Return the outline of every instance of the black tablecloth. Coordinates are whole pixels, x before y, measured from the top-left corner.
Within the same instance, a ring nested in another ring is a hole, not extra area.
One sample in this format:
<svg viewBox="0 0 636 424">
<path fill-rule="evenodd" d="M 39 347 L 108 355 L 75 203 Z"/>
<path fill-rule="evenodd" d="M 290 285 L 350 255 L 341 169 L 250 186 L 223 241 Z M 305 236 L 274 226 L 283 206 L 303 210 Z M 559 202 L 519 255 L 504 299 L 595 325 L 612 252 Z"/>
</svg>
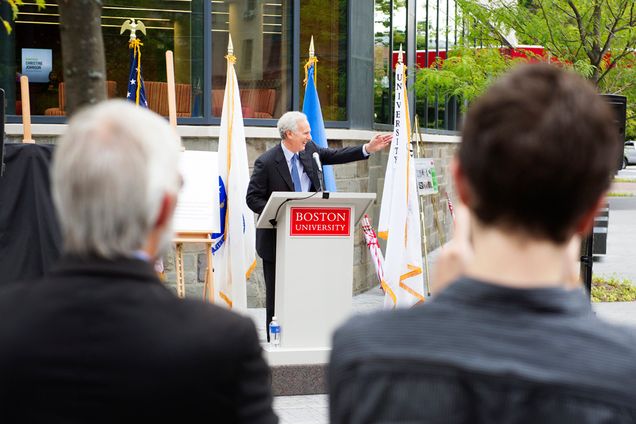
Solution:
<svg viewBox="0 0 636 424">
<path fill-rule="evenodd" d="M 52 201 L 50 190 L 49 168 L 54 145 L 18 144 L 6 144 L 5 159 L 6 166 L 4 176 L 0 178 L 0 285 L 15 280 L 29 279 L 41 276 L 61 254 L 61 236 Z"/>
</svg>

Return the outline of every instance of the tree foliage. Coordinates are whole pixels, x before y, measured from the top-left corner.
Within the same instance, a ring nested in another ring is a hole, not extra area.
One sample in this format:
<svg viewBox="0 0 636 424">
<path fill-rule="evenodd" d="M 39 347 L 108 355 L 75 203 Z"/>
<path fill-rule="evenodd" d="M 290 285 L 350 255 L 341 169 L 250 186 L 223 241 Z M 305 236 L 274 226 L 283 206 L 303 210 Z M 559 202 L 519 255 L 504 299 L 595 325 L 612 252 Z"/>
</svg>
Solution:
<svg viewBox="0 0 636 424">
<path fill-rule="evenodd" d="M 11 20 L 15 20 L 19 13 L 19 6 L 22 6 L 24 4 L 22 0 L 6 0 L 12 12 L 12 16 Z M 10 22 L 6 20 L 0 15 L 0 21 L 9 35 L 12 31 L 12 28 Z M 35 0 L 39 10 L 45 8 L 45 0 Z M 1 2 L 4 0 L 0 0 L 0 4 Z"/>
<path fill-rule="evenodd" d="M 501 53 L 498 49 L 490 48 L 484 49 L 456 48 L 448 53 L 448 58 L 444 60 L 439 59 L 431 67 L 418 70 L 416 78 L 415 89 L 418 97 L 425 97 L 432 101 L 436 96 L 447 97 L 454 96 L 463 99 L 464 106 L 485 91 L 492 81 L 507 71 L 519 60 L 515 60 Z"/>
<path fill-rule="evenodd" d="M 528 0 L 513 4 L 508 0 L 493 0 L 486 2 L 475 0 L 457 0 L 466 17 L 471 17 L 477 24 L 479 36 L 488 37 L 492 40 L 514 42 L 515 37 L 520 44 L 531 44 L 543 46 L 551 55 L 560 61 L 570 64 L 599 86 L 628 56 L 633 55 L 636 47 L 636 5 L 634 0 Z"/>
<path fill-rule="evenodd" d="M 560 66 L 574 70 L 598 86 L 599 91 L 610 94 L 619 94 L 628 97 L 627 138 L 636 138 L 636 108 L 632 99 L 636 99 L 636 2 L 632 0 L 456 0 L 461 12 L 457 26 L 463 28 L 461 43 L 462 47 L 448 53 L 448 60 L 434 64 L 431 69 L 419 70 L 416 83 L 417 93 L 423 95 L 459 95 L 465 102 L 469 102 L 483 92 L 493 80 L 519 61 L 508 59 L 501 49 L 525 45 L 543 46 L 548 56 L 543 58 L 535 57 L 530 59 L 557 62 Z"/>
</svg>

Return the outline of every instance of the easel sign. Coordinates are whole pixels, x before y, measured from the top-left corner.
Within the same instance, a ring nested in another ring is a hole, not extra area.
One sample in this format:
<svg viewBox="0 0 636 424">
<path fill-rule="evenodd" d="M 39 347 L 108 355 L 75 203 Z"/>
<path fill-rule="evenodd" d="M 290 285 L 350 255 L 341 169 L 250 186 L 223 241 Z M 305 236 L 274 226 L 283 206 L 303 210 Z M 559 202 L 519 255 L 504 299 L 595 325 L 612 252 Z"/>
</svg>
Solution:
<svg viewBox="0 0 636 424">
<path fill-rule="evenodd" d="M 204 287 L 203 298 L 214 302 L 213 271 L 211 247 L 212 241 L 209 235 L 220 232 L 219 183 L 217 152 L 193 151 L 182 151 L 179 166 L 183 181 L 183 186 L 179 196 L 174 218 L 174 226 L 176 234 L 174 241 L 176 245 L 176 261 L 177 293 L 180 298 L 185 297 L 185 284 L 183 260 L 183 243 L 206 243 L 207 269 Z"/>
<path fill-rule="evenodd" d="M 438 182 L 435 170 L 434 160 L 430 158 L 415 158 L 415 168 L 418 193 L 421 196 L 426 196 L 434 194 L 438 194 Z"/>
<path fill-rule="evenodd" d="M 195 151 L 182 151 L 179 166 L 183 181 L 183 186 L 180 192 L 174 218 L 174 228 L 177 233 L 199 233 L 204 232 L 208 234 L 220 231 L 219 193 L 217 152 Z"/>
</svg>

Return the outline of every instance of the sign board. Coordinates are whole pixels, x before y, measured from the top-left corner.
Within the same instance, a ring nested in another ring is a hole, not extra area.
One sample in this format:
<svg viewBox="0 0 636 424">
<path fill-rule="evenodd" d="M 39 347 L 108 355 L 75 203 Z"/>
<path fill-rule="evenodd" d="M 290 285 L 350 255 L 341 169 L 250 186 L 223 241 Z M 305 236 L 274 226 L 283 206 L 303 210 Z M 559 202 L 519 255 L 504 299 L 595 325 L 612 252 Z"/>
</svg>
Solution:
<svg viewBox="0 0 636 424">
<path fill-rule="evenodd" d="M 319 207 L 290 207 L 290 236 L 349 236 L 351 232 L 351 208 Z"/>
<path fill-rule="evenodd" d="M 179 194 L 178 202 L 174 217 L 174 228 L 177 233 L 199 232 L 220 233 L 219 182 L 217 152 L 193 151 L 185 151 L 181 153 L 179 167 L 183 180 L 183 186 Z"/>
<path fill-rule="evenodd" d="M 44 83 L 49 82 L 49 75 L 52 70 L 52 49 L 40 49 L 24 48 L 20 50 L 22 54 L 21 63 L 21 73 L 29 78 L 29 82 L 40 83 Z"/>
<path fill-rule="evenodd" d="M 416 181 L 419 195 L 424 196 L 438 193 L 438 183 L 433 159 L 429 158 L 415 158 L 415 165 Z"/>
</svg>

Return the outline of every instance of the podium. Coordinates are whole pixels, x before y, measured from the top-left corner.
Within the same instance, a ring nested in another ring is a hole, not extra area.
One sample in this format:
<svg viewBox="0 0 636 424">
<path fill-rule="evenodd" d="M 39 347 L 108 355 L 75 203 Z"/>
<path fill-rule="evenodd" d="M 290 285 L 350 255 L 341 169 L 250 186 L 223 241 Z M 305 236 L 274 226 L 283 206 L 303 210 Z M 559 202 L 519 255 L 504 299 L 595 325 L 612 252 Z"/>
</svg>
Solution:
<svg viewBox="0 0 636 424">
<path fill-rule="evenodd" d="M 351 307 L 353 272 L 353 249 L 357 223 L 376 197 L 375 193 L 335 193 L 273 192 L 256 225 L 260 229 L 276 229 L 276 267 L 275 314 L 281 326 L 281 346 L 275 350 L 265 347 L 270 365 L 318 363 L 327 363 L 333 331 L 349 316 Z"/>
</svg>

